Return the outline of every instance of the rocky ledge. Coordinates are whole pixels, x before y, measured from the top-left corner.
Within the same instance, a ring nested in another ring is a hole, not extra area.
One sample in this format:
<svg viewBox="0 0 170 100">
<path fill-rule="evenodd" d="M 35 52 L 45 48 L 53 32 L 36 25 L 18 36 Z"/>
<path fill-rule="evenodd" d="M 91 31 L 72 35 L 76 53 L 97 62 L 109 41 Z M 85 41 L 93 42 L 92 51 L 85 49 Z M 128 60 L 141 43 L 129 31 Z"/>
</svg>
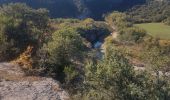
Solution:
<svg viewBox="0 0 170 100">
<path fill-rule="evenodd" d="M 38 77 L 29 76 L 25 76 L 19 68 L 19 67 L 12 64 L 6 63 L 0 63 L 0 100 L 69 100 L 69 96 L 68 93 L 61 88 L 59 82 L 56 81 L 50 78 Z"/>
</svg>

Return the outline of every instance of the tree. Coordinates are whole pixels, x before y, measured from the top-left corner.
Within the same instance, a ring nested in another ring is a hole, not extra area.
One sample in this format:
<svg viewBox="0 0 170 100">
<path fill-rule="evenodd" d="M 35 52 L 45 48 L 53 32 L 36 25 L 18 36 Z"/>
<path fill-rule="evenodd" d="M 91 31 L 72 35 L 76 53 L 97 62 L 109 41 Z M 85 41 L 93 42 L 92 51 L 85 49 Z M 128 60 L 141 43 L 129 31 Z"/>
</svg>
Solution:
<svg viewBox="0 0 170 100">
<path fill-rule="evenodd" d="M 110 14 L 105 17 L 105 21 L 111 25 L 112 26 L 116 26 L 118 30 L 123 29 L 121 28 L 131 27 L 132 25 L 132 23 L 130 21 L 130 17 L 128 16 L 124 13 L 116 12 L 114 12 Z"/>
<path fill-rule="evenodd" d="M 76 30 L 77 29 L 66 27 L 65 27 L 61 29 L 52 34 L 52 41 L 48 42 L 47 45 L 43 45 L 45 46 L 41 49 L 45 51 L 48 56 L 46 58 L 45 56 L 46 62 L 41 62 L 44 63 L 47 69 L 52 70 L 52 72 L 57 73 L 55 74 L 63 73 L 64 68 L 73 64 L 80 59 L 81 59 L 83 51 L 84 46 L 83 45 L 82 39 Z"/>
<path fill-rule="evenodd" d="M 105 99 L 110 100 L 116 99 L 117 100 L 132 100 L 132 99 L 136 100 L 147 99 L 147 97 L 146 96 L 149 91 L 148 87 L 145 85 L 147 80 L 148 79 L 144 76 L 140 74 L 139 75 L 134 72 L 133 68 L 129 63 L 127 59 L 123 57 L 120 52 L 113 49 L 108 49 L 104 59 L 100 62 L 96 64 L 92 62 L 90 62 L 86 65 L 85 76 L 85 84 L 84 88 L 85 88 L 84 98 L 92 100 L 101 100 Z"/>
<path fill-rule="evenodd" d="M 167 19 L 170 15 L 170 1 L 168 0 L 147 0 L 148 2 L 146 4 L 142 5 L 136 6 L 126 12 L 126 14 L 130 15 L 131 17 L 132 15 L 132 19 L 134 23 L 144 23 L 157 22 L 161 22 Z"/>
<path fill-rule="evenodd" d="M 157 80 L 153 74 L 146 71 L 134 71 L 133 66 L 129 64 L 128 60 L 118 51 L 116 49 L 109 47 L 111 48 L 107 48 L 105 56 L 103 60 L 96 63 L 92 61 L 90 61 L 86 64 L 85 69 L 84 85 L 82 85 L 82 89 L 85 90 L 82 92 L 82 96 L 81 98 L 85 100 L 87 99 L 94 100 L 145 100 L 156 100 L 154 99 L 163 100 L 167 100 L 170 96 L 168 90 L 169 92 L 169 85 L 168 81 L 165 80 L 167 79 L 160 79 L 160 83 L 158 84 L 157 85 Z"/>
<path fill-rule="evenodd" d="M 131 28 L 127 28 L 121 31 L 119 37 L 120 40 L 128 42 L 131 42 L 134 43 L 132 42 L 137 43 L 142 41 L 140 40 L 144 40 L 143 39 L 146 35 L 146 31 L 137 27 L 129 27 Z"/>
<path fill-rule="evenodd" d="M 0 61 L 6 60 L 6 56 L 8 55 L 6 55 L 8 51 L 6 51 L 10 48 L 10 44 L 7 40 L 7 35 L 6 37 L 5 32 L 6 24 L 9 23 L 10 19 L 9 18 L 4 16 L 5 15 L 0 14 L 1 19 L 0 20 L 0 54 L 1 58 L 0 56 Z"/>
</svg>

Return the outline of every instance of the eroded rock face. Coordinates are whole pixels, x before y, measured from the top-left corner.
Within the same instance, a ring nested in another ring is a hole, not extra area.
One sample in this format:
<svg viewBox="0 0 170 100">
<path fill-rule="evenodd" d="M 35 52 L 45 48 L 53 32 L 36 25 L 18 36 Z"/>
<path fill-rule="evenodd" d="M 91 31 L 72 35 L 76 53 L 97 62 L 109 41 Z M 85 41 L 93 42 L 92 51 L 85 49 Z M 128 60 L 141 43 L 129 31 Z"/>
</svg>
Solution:
<svg viewBox="0 0 170 100">
<path fill-rule="evenodd" d="M 68 93 L 61 88 L 59 82 L 56 81 L 51 78 L 39 77 L 28 76 L 24 76 L 24 75 L 20 69 L 19 66 L 7 63 L 0 63 L 0 100 L 69 100 L 69 97 Z"/>
</svg>

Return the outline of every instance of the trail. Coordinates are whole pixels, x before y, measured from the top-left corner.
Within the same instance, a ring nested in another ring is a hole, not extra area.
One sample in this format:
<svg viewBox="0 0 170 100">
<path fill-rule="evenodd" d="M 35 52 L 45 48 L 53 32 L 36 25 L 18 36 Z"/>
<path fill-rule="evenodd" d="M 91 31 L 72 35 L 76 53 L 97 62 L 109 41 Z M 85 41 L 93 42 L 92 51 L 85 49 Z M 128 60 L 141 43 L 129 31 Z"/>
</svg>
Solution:
<svg viewBox="0 0 170 100">
<path fill-rule="evenodd" d="M 112 34 L 112 38 L 115 39 L 117 39 L 118 34 L 119 33 L 115 31 L 115 32 L 110 33 Z"/>
<path fill-rule="evenodd" d="M 118 33 L 116 30 L 116 27 L 113 25 L 109 25 L 110 24 L 106 22 L 104 23 L 106 24 L 109 26 L 110 26 L 111 30 L 112 28 L 112 33 L 111 34 L 113 38 L 113 39 L 117 39 Z"/>
</svg>

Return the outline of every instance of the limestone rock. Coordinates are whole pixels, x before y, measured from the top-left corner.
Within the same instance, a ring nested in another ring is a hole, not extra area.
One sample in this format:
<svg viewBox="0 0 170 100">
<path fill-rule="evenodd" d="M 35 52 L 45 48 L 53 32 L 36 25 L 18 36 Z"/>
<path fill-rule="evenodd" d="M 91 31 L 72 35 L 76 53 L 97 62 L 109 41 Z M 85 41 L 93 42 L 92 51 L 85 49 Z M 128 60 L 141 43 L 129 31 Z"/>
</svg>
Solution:
<svg viewBox="0 0 170 100">
<path fill-rule="evenodd" d="M 0 100 L 69 100 L 69 96 L 68 93 L 61 88 L 59 82 L 51 78 L 40 77 L 32 76 L 24 76 L 24 74 L 20 68 L 16 65 L 16 66 L 12 64 L 8 63 L 0 63 Z"/>
</svg>

